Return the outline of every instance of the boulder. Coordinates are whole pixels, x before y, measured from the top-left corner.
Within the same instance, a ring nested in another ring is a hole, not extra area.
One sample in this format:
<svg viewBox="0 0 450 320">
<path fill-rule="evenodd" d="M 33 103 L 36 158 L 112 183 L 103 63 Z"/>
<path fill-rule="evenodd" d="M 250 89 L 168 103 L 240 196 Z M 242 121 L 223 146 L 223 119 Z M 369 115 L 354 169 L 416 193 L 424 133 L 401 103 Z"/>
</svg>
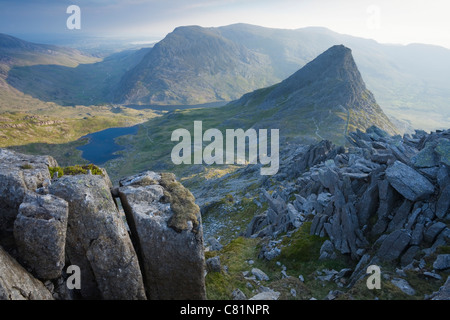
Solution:
<svg viewBox="0 0 450 320">
<path fill-rule="evenodd" d="M 267 290 L 257 294 L 248 300 L 278 300 L 280 293 L 273 290 Z"/>
<path fill-rule="evenodd" d="M 74 176 L 63 176 L 49 186 L 49 193 L 61 198 L 69 203 L 69 213 L 66 242 L 66 253 L 71 265 L 77 265 L 81 272 L 81 296 L 86 299 L 97 299 L 120 300 L 142 299 L 146 298 L 137 256 L 120 214 L 111 196 L 109 184 L 106 178 L 98 175 L 78 175 Z"/>
<path fill-rule="evenodd" d="M 411 286 L 405 279 L 397 278 L 395 278 L 391 280 L 392 285 L 393 284 L 406 294 L 410 296 L 412 296 L 416 294 L 416 292 Z"/>
<path fill-rule="evenodd" d="M 19 207 L 23 200 L 27 191 L 34 191 L 38 188 L 42 187 L 44 181 L 51 179 L 48 166 L 57 166 L 57 162 L 52 157 L 46 156 L 31 156 L 0 148 L 0 243 L 4 248 L 8 250 L 14 247 L 14 237 L 13 235 L 14 221 L 18 213 Z"/>
<path fill-rule="evenodd" d="M 395 230 L 400 229 L 403 227 L 406 222 L 412 208 L 413 203 L 409 200 L 405 199 L 398 209 L 396 210 L 394 215 L 388 227 L 388 231 L 391 232 Z"/>
<path fill-rule="evenodd" d="M 250 237 L 253 235 L 257 234 L 262 230 L 269 225 L 269 222 L 266 214 L 261 214 L 259 215 L 255 215 L 250 222 L 247 227 L 245 234 L 246 237 Z"/>
<path fill-rule="evenodd" d="M 287 212 L 287 205 L 285 201 L 279 196 L 275 198 L 272 197 L 267 191 L 263 189 L 262 193 L 264 197 L 268 203 L 270 207 L 277 215 L 284 214 Z"/>
<path fill-rule="evenodd" d="M 223 247 L 217 239 L 213 237 L 209 237 L 207 241 L 210 246 L 210 250 L 214 251 L 218 251 L 222 250 Z"/>
<path fill-rule="evenodd" d="M 68 203 L 64 200 L 52 195 L 40 195 L 28 192 L 19 208 L 19 213 L 14 224 L 14 235 L 20 258 L 33 272 L 39 279 L 54 279 L 60 277 L 65 263 L 65 253 L 66 235 L 68 215 Z"/>
<path fill-rule="evenodd" d="M 255 276 L 257 280 L 264 281 L 268 281 L 269 279 L 269 277 L 261 270 L 257 268 L 252 268 L 251 273 Z"/>
<path fill-rule="evenodd" d="M 378 184 L 373 182 L 367 189 L 364 193 L 360 200 L 357 204 L 356 207 L 358 214 L 359 224 L 362 228 L 368 221 L 371 216 L 377 211 L 379 203 L 379 199 Z"/>
<path fill-rule="evenodd" d="M 442 270 L 446 270 L 450 269 L 450 254 L 442 254 L 438 255 L 434 263 L 433 264 L 433 268 L 440 271 Z"/>
<path fill-rule="evenodd" d="M 446 228 L 446 224 L 445 224 L 442 222 L 437 222 L 433 223 L 428 227 L 424 233 L 424 239 L 429 243 L 433 243 L 437 236 Z"/>
<path fill-rule="evenodd" d="M 316 144 L 308 146 L 304 153 L 302 153 L 294 158 L 293 161 L 295 168 L 296 173 L 301 173 L 306 169 L 311 167 L 321 162 L 334 158 L 339 151 L 335 147 L 331 141 L 323 140 Z"/>
<path fill-rule="evenodd" d="M 406 266 L 413 262 L 415 257 L 420 250 L 420 248 L 416 245 L 414 245 L 407 249 L 407 251 L 402 255 L 401 260 L 401 266 L 405 267 Z"/>
<path fill-rule="evenodd" d="M 219 272 L 221 271 L 221 267 L 220 258 L 219 256 L 215 256 L 206 260 L 206 268 L 208 272 Z"/>
<path fill-rule="evenodd" d="M 235 289 L 232 293 L 232 300 L 247 300 L 247 298 L 243 292 L 239 289 Z"/>
<path fill-rule="evenodd" d="M 439 163 L 439 158 L 438 154 L 434 151 L 435 146 L 433 144 L 429 143 L 422 150 L 411 158 L 411 161 L 413 165 L 417 168 L 427 168 L 437 166 Z"/>
<path fill-rule="evenodd" d="M 326 240 L 321 247 L 320 252 L 319 260 L 332 259 L 336 259 L 337 257 L 336 253 L 335 252 L 334 247 L 331 241 L 330 240 Z"/>
<path fill-rule="evenodd" d="M 120 182 L 119 194 L 143 269 L 146 291 L 149 299 L 156 300 L 201 300 L 206 298 L 204 274 L 205 270 L 205 264 L 203 242 L 203 234 L 200 211 L 192 194 L 179 183 L 172 174 L 158 174 L 148 171 L 129 178 L 127 181 L 142 181 L 128 183 Z M 144 180 L 148 181 L 142 184 Z"/>
<path fill-rule="evenodd" d="M 393 261 L 399 258 L 410 242 L 411 236 L 407 231 L 400 229 L 401 230 L 396 230 L 390 234 L 386 237 L 378 250 L 377 255 L 381 260 L 386 261 Z"/>
<path fill-rule="evenodd" d="M 408 200 L 415 201 L 425 199 L 434 193 L 434 187 L 428 180 L 415 170 L 403 163 L 399 161 L 395 161 L 393 165 L 386 169 L 386 177 L 394 189 L 395 189 Z"/>
<path fill-rule="evenodd" d="M 0 247 L 0 300 L 53 300 L 53 297 L 50 291 L 45 287 L 43 283 L 36 279 L 23 268 L 19 263 Z"/>
</svg>

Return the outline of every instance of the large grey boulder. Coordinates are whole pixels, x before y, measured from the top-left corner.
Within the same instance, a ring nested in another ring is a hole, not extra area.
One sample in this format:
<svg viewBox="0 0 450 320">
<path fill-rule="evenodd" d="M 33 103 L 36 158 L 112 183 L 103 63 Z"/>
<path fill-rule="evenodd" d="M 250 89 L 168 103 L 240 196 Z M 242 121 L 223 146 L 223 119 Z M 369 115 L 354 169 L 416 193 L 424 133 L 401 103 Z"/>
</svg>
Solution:
<svg viewBox="0 0 450 320">
<path fill-rule="evenodd" d="M 437 270 L 445 270 L 450 269 L 450 254 L 441 254 L 439 255 L 438 255 L 434 263 L 433 264 L 433 268 Z"/>
<path fill-rule="evenodd" d="M 411 239 L 411 235 L 407 231 L 400 229 L 401 230 L 396 230 L 390 234 L 385 238 L 378 251 L 377 255 L 381 260 L 386 261 L 393 261 L 399 258 L 404 251 L 407 247 Z"/>
<path fill-rule="evenodd" d="M 71 264 L 79 266 L 81 273 L 81 288 L 80 293 L 84 299 L 100 299 L 117 300 L 142 299 L 146 298 L 137 256 L 122 219 L 112 197 L 107 179 L 98 175 L 77 175 L 75 176 L 64 176 L 51 184 L 49 192 L 67 201 L 69 205 L 69 213 L 66 242 L 66 249 L 67 257 Z"/>
<path fill-rule="evenodd" d="M 426 198 L 434 193 L 434 186 L 428 180 L 415 170 L 403 163 L 399 161 L 395 161 L 393 165 L 386 170 L 386 178 L 395 189 L 402 195 L 407 199 L 413 201 L 421 200 Z"/>
<path fill-rule="evenodd" d="M 23 268 L 19 263 L 0 247 L 0 300 L 53 300 L 53 297 L 50 291 L 45 287 L 43 283 L 36 279 Z"/>
<path fill-rule="evenodd" d="M 34 274 L 41 279 L 54 279 L 60 277 L 65 263 L 65 251 L 66 235 L 68 215 L 68 205 L 66 201 L 52 195 L 40 195 L 29 192 L 25 197 L 24 201 L 19 208 L 19 213 L 14 224 L 14 235 L 20 258 L 28 267 L 32 269 Z"/>
<path fill-rule="evenodd" d="M 252 268 L 251 272 L 255 277 L 257 280 L 264 281 L 268 281 L 269 279 L 269 277 L 261 270 L 257 268 Z"/>
<path fill-rule="evenodd" d="M 147 295 L 150 300 L 197 300 L 206 299 L 205 278 L 204 280 L 205 266 L 203 239 L 203 233 L 199 208 L 195 203 L 195 199 L 191 193 L 178 182 L 172 174 L 159 174 L 149 171 L 129 178 L 120 182 L 119 194 L 137 249 L 143 269 Z"/>
<path fill-rule="evenodd" d="M 27 191 L 33 191 L 42 186 L 45 180 L 51 178 L 48 168 L 50 166 L 57 166 L 56 160 L 49 156 L 34 156 L 26 155 L 5 149 L 0 149 L 0 244 L 6 249 L 10 249 L 14 247 L 14 240 L 13 233 L 14 221 L 18 213 L 19 207 L 23 200 Z"/>
<path fill-rule="evenodd" d="M 446 224 L 445 224 L 442 222 L 434 222 L 428 227 L 424 233 L 424 240 L 430 243 L 433 243 L 437 236 L 446 228 Z"/>
<path fill-rule="evenodd" d="M 412 296 L 416 294 L 416 291 L 411 286 L 405 279 L 397 278 L 395 278 L 391 280 L 392 285 L 393 284 L 406 294 L 410 296 Z"/>
<path fill-rule="evenodd" d="M 439 158 L 438 154 L 434 151 L 435 145 L 431 143 L 428 143 L 422 150 L 411 158 L 411 161 L 414 166 L 418 168 L 426 168 L 436 166 L 439 164 Z"/>
</svg>

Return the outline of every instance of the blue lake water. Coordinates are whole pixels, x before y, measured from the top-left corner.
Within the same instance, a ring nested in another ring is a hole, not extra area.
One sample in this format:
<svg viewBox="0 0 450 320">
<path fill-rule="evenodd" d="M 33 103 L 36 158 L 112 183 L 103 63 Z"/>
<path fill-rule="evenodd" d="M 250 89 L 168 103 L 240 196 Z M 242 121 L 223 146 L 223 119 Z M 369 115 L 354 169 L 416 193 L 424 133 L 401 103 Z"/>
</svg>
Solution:
<svg viewBox="0 0 450 320">
<path fill-rule="evenodd" d="M 89 134 L 82 138 L 88 138 L 89 142 L 85 145 L 76 148 L 82 151 L 82 157 L 92 163 L 96 165 L 100 165 L 104 163 L 109 160 L 119 157 L 119 156 L 113 153 L 124 149 L 124 147 L 116 144 L 114 140 L 116 138 L 125 135 L 136 134 L 138 130 L 138 126 L 131 127 L 111 128 L 97 132 Z"/>
</svg>

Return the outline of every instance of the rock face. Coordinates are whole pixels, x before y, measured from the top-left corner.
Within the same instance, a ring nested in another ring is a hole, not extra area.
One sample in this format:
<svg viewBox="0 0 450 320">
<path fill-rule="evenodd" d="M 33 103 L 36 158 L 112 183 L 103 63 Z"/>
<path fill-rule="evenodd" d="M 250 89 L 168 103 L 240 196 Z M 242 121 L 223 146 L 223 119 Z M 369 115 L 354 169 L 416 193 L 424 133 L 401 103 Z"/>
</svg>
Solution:
<svg viewBox="0 0 450 320">
<path fill-rule="evenodd" d="M 200 211 L 192 194 L 179 183 L 172 174 L 158 174 L 149 172 L 122 180 L 120 188 L 114 188 L 103 168 L 98 175 L 87 174 L 67 175 L 51 180 L 49 166 L 58 166 L 52 157 L 34 157 L 0 149 L 0 299 L 97 299 L 120 300 L 162 299 L 205 299 L 205 265 Z M 120 194 L 126 212 L 126 218 L 121 212 L 116 201 Z M 69 279 L 71 284 L 79 283 L 75 287 L 69 286 Z M 74 274 L 72 270 L 79 270 L 79 275 Z"/>
<path fill-rule="evenodd" d="M 0 247 L 0 300 L 53 300 L 51 292 L 45 287 L 43 283 L 36 279 L 30 274 L 15 260 L 6 252 Z"/>
<path fill-rule="evenodd" d="M 205 266 L 203 243 L 203 235 L 199 208 L 195 205 L 193 196 L 179 183 L 169 174 L 156 174 L 151 171 L 120 181 L 119 195 L 129 222 L 132 235 L 137 245 L 141 263 L 143 265 L 146 290 L 149 299 L 178 300 L 197 300 L 206 298 L 204 274 Z"/>
<path fill-rule="evenodd" d="M 41 195 L 28 192 L 23 202 L 19 208 L 19 213 L 14 224 L 14 234 L 19 253 L 19 257 L 32 269 L 38 278 L 45 279 L 54 279 L 62 276 L 62 270 L 65 264 L 65 252 L 66 236 L 68 213 L 68 205 L 66 201 L 51 195 Z"/>
<path fill-rule="evenodd" d="M 103 177 L 91 175 L 78 175 L 76 176 L 64 176 L 53 183 L 49 188 L 50 193 L 67 201 L 69 205 L 69 215 L 66 244 L 67 256 L 71 264 L 79 266 L 81 270 L 81 295 L 87 299 L 145 299 L 145 294 L 137 257 L 123 222 L 115 205 L 107 183 Z"/>
<path fill-rule="evenodd" d="M 30 156 L 21 154 L 5 149 L 0 149 L 0 244 L 6 249 L 14 248 L 14 237 L 13 235 L 14 221 L 17 215 L 19 206 L 22 202 L 25 195 L 28 190 L 33 191 L 42 186 L 45 180 L 51 178 L 48 167 L 57 165 L 56 161 L 51 157 L 47 156 Z"/>
</svg>

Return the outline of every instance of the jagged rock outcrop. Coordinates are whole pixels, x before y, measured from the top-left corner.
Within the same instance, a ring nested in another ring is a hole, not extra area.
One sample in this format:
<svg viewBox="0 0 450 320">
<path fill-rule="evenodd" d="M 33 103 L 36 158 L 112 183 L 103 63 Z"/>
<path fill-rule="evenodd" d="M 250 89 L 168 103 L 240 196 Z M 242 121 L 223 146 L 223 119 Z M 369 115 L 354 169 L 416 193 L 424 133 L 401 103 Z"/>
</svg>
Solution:
<svg viewBox="0 0 450 320">
<path fill-rule="evenodd" d="M 141 263 L 143 267 L 147 294 L 149 299 L 176 300 L 197 300 L 206 298 L 204 273 L 205 269 L 205 264 L 203 244 L 203 234 L 199 207 L 195 203 L 193 195 L 179 183 L 172 174 L 148 172 L 144 173 L 122 180 L 118 192 L 130 225 L 132 235 L 137 245 Z"/>
<path fill-rule="evenodd" d="M 1 234 L 0 259 L 0 299 L 97 299 L 120 300 L 157 299 L 205 299 L 205 265 L 200 211 L 192 194 L 179 183 L 172 174 L 149 172 L 122 180 L 120 188 L 114 188 L 105 170 L 97 170 L 96 174 L 77 174 L 51 178 L 49 168 L 58 165 L 52 157 L 32 157 L 0 148 L 0 230 Z M 117 199 L 120 195 L 126 210 L 126 218 L 122 213 Z M 80 286 L 68 286 L 70 280 L 72 285 L 78 282 L 71 277 L 78 277 Z M 79 275 L 71 274 L 78 269 Z"/>
<path fill-rule="evenodd" d="M 247 236 L 262 236 L 277 237 L 281 226 L 280 221 L 289 220 L 290 216 L 285 208 L 292 206 L 307 221 L 311 221 L 310 234 L 330 238 L 321 252 L 323 259 L 335 258 L 334 251 L 350 256 L 359 263 L 350 278 L 350 287 L 365 274 L 365 268 L 371 264 L 390 263 L 401 267 L 418 268 L 427 272 L 446 269 L 448 265 L 445 255 L 441 255 L 432 270 L 424 269 L 423 258 L 431 257 L 440 246 L 448 246 L 450 242 L 450 208 L 449 204 L 450 174 L 448 143 L 450 136 L 450 130 L 433 132 L 429 134 L 419 130 L 413 135 L 397 136 L 390 136 L 379 128 L 371 127 L 365 133 L 358 130 L 349 134 L 348 140 L 351 146 L 344 152 L 336 150 L 327 150 L 335 157 L 325 157 L 309 168 L 298 174 L 292 183 L 280 180 L 285 190 L 290 190 L 286 196 L 276 189 L 270 196 L 264 189 L 260 195 L 265 196 L 270 208 L 263 215 L 255 216 L 247 230 Z M 286 172 L 298 172 L 298 165 L 291 161 L 291 166 L 283 169 Z M 315 147 L 299 149 L 301 153 L 292 158 L 302 159 L 301 152 L 307 158 L 307 151 Z M 269 219 L 270 212 L 279 207 L 277 219 Z M 296 229 L 292 224 L 289 229 Z"/>
<path fill-rule="evenodd" d="M 81 294 L 84 299 L 145 299 L 143 282 L 136 254 L 122 219 L 111 195 L 109 186 L 104 177 L 97 175 L 78 175 L 76 176 L 63 176 L 49 186 L 49 193 L 68 201 L 69 207 L 69 214 L 66 243 L 67 256 L 71 264 L 79 266 L 81 271 Z"/>
</svg>

